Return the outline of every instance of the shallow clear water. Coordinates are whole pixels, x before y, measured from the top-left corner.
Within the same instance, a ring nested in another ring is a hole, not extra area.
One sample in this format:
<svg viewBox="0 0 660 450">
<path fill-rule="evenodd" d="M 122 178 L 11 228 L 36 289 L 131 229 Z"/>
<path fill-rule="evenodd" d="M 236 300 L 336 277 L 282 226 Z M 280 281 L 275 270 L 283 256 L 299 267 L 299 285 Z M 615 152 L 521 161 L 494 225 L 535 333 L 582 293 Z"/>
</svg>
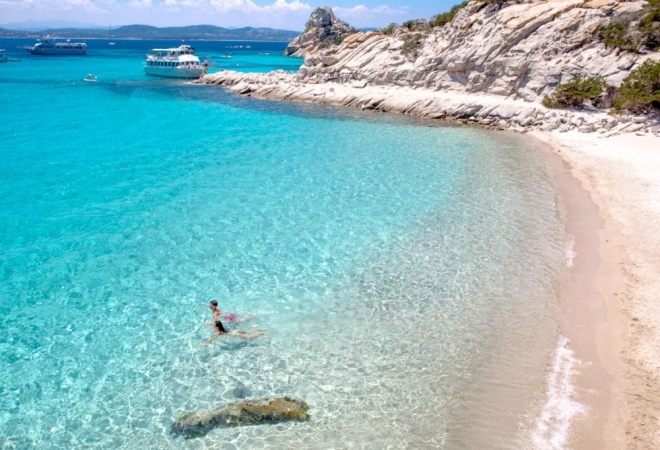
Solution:
<svg viewBox="0 0 660 450">
<path fill-rule="evenodd" d="M 487 442 L 492 448 L 514 448 L 543 396 L 544 368 L 556 343 L 556 291 L 564 272 L 564 231 L 556 212 L 555 193 L 530 142 L 481 130 L 334 108 L 261 101 L 226 94 L 219 88 L 145 77 L 140 71 L 144 52 L 163 43 L 118 40 L 115 49 L 98 40 L 87 57 L 51 58 L 19 54 L 23 61 L 0 66 L 0 211 L 0 443 L 10 448 L 475 448 Z M 237 399 L 289 394 L 310 404 L 310 422 L 214 430 L 204 438 L 185 440 L 169 433 L 170 424 L 185 411 L 214 408 Z M 216 297 L 222 309 L 257 318 L 238 327 L 266 329 L 265 337 L 249 342 L 223 337 L 204 349 L 198 346 L 211 335 L 207 302 Z M 233 53 L 232 64 L 245 64 L 244 70 L 295 70 L 300 61 L 279 57 L 283 43 Z M 199 53 L 225 54 L 229 43 L 194 43 Z M 17 41 L 3 40 L 0 45 L 17 54 Z M 95 85 L 81 80 L 90 71 L 100 79 Z"/>
</svg>

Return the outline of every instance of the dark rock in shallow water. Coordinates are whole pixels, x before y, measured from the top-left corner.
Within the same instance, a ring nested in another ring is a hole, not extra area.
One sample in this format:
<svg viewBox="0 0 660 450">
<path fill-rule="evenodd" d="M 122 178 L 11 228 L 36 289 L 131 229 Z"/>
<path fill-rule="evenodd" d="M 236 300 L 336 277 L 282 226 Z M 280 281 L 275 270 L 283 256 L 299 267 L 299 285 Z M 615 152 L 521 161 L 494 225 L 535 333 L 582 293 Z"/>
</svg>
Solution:
<svg viewBox="0 0 660 450">
<path fill-rule="evenodd" d="M 309 419 L 307 412 L 308 406 L 305 402 L 287 397 L 282 398 L 250 400 L 234 403 L 213 411 L 199 411 L 187 413 L 180 417 L 172 426 L 172 432 L 189 437 L 197 437 L 204 436 L 215 427 L 229 427 L 243 425 L 252 425 L 283 422 L 284 421 L 305 421 Z"/>
<path fill-rule="evenodd" d="M 245 398 L 249 396 L 251 392 L 249 388 L 243 385 L 239 385 L 232 391 L 234 396 L 237 398 L 241 398 L 241 399 Z"/>
</svg>

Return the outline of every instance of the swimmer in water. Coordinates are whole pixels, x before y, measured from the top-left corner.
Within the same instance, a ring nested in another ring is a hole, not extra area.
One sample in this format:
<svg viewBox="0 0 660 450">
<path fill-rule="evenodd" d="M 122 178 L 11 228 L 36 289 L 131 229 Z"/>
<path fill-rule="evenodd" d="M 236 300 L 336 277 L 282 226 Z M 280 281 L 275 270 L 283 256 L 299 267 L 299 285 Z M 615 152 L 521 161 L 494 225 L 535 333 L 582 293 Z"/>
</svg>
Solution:
<svg viewBox="0 0 660 450">
<path fill-rule="evenodd" d="M 233 336 L 238 337 L 242 339 L 249 340 L 253 340 L 263 335 L 265 331 L 260 329 L 242 330 L 235 330 L 227 331 L 220 320 L 215 320 L 213 325 L 216 329 L 216 334 L 204 343 L 199 346 L 204 347 L 211 343 L 214 340 L 223 335 Z"/>
<path fill-rule="evenodd" d="M 213 316 L 213 320 L 214 322 L 222 318 L 232 323 L 238 323 L 245 322 L 254 318 L 254 316 L 250 316 L 246 318 L 239 320 L 238 316 L 232 313 L 227 313 L 229 312 L 224 313 L 218 308 L 218 304 L 217 300 L 211 300 L 209 303 L 209 308 L 211 309 Z M 214 326 L 214 324 L 212 323 L 208 325 Z"/>
</svg>

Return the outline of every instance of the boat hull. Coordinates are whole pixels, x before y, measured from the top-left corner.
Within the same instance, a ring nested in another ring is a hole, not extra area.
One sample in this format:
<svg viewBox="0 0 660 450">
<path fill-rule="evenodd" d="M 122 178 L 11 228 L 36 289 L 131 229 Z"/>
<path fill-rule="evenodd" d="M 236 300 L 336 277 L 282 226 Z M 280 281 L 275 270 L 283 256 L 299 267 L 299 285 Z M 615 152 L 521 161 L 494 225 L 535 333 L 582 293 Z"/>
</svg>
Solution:
<svg viewBox="0 0 660 450">
<path fill-rule="evenodd" d="M 86 49 L 71 49 L 67 48 L 63 49 L 55 48 L 42 49 L 38 48 L 28 48 L 27 51 L 34 55 L 55 56 L 80 56 L 86 54 Z"/>
<path fill-rule="evenodd" d="M 203 67 L 191 68 L 169 67 L 147 66 L 143 66 L 144 72 L 147 75 L 170 78 L 192 79 L 197 78 L 204 74 L 205 69 Z"/>
</svg>

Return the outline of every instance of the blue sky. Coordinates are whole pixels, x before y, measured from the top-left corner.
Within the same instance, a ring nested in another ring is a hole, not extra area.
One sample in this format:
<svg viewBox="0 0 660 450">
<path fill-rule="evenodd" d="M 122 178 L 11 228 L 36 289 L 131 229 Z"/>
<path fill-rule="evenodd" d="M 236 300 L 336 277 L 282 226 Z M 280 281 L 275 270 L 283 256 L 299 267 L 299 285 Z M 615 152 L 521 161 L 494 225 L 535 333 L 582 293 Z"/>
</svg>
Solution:
<svg viewBox="0 0 660 450">
<path fill-rule="evenodd" d="M 335 0 L 324 3 L 316 3 L 309 0 L 0 0 L 0 23 L 5 24 L 30 21 L 69 21 L 113 27 L 130 24 L 144 24 L 156 26 L 178 26 L 200 24 L 208 24 L 220 26 L 263 26 L 282 29 L 301 30 L 313 9 L 319 6 L 330 6 L 339 18 L 356 27 L 382 27 L 393 22 L 399 23 L 414 18 L 428 18 L 437 13 L 446 11 L 461 0 L 424 0 L 415 2 L 396 0 Z"/>
</svg>

